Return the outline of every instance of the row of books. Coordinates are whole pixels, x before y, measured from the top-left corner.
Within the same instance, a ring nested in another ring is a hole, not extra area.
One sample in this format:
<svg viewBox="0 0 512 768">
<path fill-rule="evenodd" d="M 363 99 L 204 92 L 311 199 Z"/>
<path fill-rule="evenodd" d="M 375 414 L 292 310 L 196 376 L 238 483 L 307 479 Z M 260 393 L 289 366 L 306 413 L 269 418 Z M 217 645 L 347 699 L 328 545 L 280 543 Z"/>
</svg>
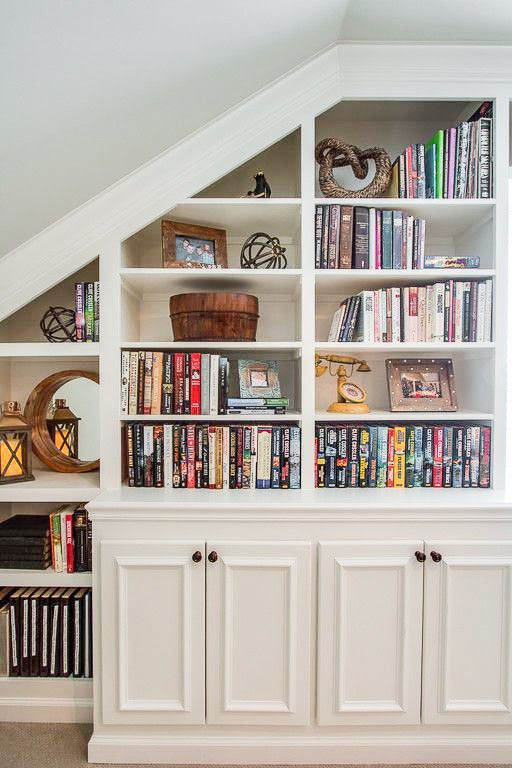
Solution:
<svg viewBox="0 0 512 768">
<path fill-rule="evenodd" d="M 44 570 L 52 566 L 54 571 L 71 573 L 91 570 L 92 548 L 92 532 L 86 509 L 83 505 L 65 505 L 48 515 L 17 514 L 0 523 L 0 568 L 18 568 Z"/>
<path fill-rule="evenodd" d="M 76 342 L 95 342 L 99 341 L 100 327 L 100 292 L 99 281 L 93 282 L 81 282 L 75 283 L 75 315 L 76 337 Z"/>
<path fill-rule="evenodd" d="M 414 217 L 401 210 L 396 211 L 362 207 L 342 206 L 335 204 L 316 205 L 315 228 L 315 269 L 421 269 L 439 266 L 439 261 L 431 261 L 425 257 L 425 220 Z"/>
<path fill-rule="evenodd" d="M 0 589 L 0 676 L 47 677 L 92 677 L 92 588 L 5 587 Z"/>
<path fill-rule="evenodd" d="M 188 488 L 231 489 L 300 488 L 301 427 L 290 425 L 261 425 L 163 424 L 127 423 L 126 428 L 126 471 L 129 486 Z"/>
<path fill-rule="evenodd" d="M 490 198 L 493 194 L 493 131 L 492 102 L 484 102 L 472 116 L 455 127 L 436 131 L 430 140 L 424 144 L 414 144 L 407 146 L 402 154 L 396 159 L 392 169 L 392 180 L 388 194 L 392 197 L 411 198 Z"/>
<path fill-rule="evenodd" d="M 316 486 L 320 488 L 393 487 L 407 487 L 490 488 L 491 428 L 487 426 L 468 424 L 431 425 L 317 424 L 315 438 Z"/>
<path fill-rule="evenodd" d="M 328 338 L 328 342 L 363 342 L 367 344 L 377 342 L 490 342 L 492 338 L 492 279 L 476 281 L 461 281 L 451 280 L 428 285 L 395 287 L 364 291 L 345 299 L 334 313 Z"/>
</svg>

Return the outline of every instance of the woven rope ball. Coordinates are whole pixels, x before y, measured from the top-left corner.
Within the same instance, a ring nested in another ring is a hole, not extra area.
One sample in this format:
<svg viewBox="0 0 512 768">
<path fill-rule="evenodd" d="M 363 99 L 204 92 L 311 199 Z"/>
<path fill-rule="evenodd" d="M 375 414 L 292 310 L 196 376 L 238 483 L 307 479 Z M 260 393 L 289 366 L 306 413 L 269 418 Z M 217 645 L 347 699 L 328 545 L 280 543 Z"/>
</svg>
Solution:
<svg viewBox="0 0 512 768">
<path fill-rule="evenodd" d="M 76 334 L 75 313 L 73 310 L 62 307 L 50 307 L 43 316 L 40 322 L 40 327 L 43 334 L 49 342 L 58 343 L 72 341 L 76 341 Z"/>
<path fill-rule="evenodd" d="M 387 189 L 391 181 L 391 162 L 389 156 L 384 149 L 377 147 L 362 150 L 338 138 L 325 138 L 318 143 L 315 150 L 315 157 L 319 166 L 319 184 L 322 194 L 327 197 L 352 198 L 367 198 L 380 197 Z M 364 188 L 357 190 L 348 190 L 338 184 L 334 178 L 333 169 L 350 165 L 356 178 L 365 179 L 368 173 L 368 159 L 373 159 L 375 163 L 375 174 L 373 180 Z"/>
</svg>

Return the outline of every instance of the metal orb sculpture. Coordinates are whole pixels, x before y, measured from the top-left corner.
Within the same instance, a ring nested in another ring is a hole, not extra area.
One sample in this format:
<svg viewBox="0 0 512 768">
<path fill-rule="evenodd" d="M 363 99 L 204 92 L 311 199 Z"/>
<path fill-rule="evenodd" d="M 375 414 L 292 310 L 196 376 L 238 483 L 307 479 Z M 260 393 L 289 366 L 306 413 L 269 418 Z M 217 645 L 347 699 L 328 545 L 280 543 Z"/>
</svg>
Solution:
<svg viewBox="0 0 512 768">
<path fill-rule="evenodd" d="M 278 237 L 271 236 L 263 232 L 258 232 L 251 235 L 242 246 L 240 260 L 241 267 L 247 269 L 283 269 L 287 267 L 287 261 L 285 255 L 286 248 L 282 246 Z"/>
<path fill-rule="evenodd" d="M 75 313 L 73 310 L 62 307 L 50 307 L 43 316 L 40 322 L 40 327 L 43 334 L 48 341 L 53 343 L 72 342 L 76 341 L 76 334 Z"/>
</svg>

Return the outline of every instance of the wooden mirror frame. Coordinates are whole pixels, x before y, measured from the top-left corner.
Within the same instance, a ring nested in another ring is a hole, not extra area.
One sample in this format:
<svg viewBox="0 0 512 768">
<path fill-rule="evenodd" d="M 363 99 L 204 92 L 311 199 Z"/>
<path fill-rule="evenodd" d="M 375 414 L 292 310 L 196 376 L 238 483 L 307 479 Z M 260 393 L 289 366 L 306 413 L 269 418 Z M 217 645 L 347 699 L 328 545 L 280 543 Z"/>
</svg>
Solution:
<svg viewBox="0 0 512 768">
<path fill-rule="evenodd" d="M 55 395 L 62 385 L 79 378 L 86 378 L 99 384 L 99 377 L 97 373 L 83 370 L 68 370 L 55 373 L 42 380 L 32 391 L 27 401 L 24 412 L 25 417 L 32 426 L 32 449 L 36 456 L 53 471 L 70 473 L 95 471 L 99 468 L 99 459 L 91 461 L 83 461 L 66 456 L 55 447 L 47 427 L 47 416 L 49 407 Z"/>
</svg>

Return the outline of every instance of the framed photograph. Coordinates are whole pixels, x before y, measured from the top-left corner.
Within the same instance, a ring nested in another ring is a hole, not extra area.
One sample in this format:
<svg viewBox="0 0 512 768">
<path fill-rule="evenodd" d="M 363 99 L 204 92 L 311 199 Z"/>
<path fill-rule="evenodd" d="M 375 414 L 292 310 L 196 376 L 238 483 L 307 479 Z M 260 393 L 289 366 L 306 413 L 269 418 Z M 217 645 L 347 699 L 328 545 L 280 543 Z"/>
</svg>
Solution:
<svg viewBox="0 0 512 768">
<path fill-rule="evenodd" d="M 452 359 L 387 359 L 386 366 L 391 411 L 440 412 L 457 411 L 457 400 Z"/>
<path fill-rule="evenodd" d="M 199 268 L 206 269 L 227 268 L 227 254 L 226 231 L 219 229 L 166 220 L 162 220 L 162 255 L 164 268 Z"/>
<path fill-rule="evenodd" d="M 239 359 L 238 364 L 240 395 L 241 398 L 268 398 L 281 397 L 278 363 L 275 361 L 258 361 Z"/>
</svg>

